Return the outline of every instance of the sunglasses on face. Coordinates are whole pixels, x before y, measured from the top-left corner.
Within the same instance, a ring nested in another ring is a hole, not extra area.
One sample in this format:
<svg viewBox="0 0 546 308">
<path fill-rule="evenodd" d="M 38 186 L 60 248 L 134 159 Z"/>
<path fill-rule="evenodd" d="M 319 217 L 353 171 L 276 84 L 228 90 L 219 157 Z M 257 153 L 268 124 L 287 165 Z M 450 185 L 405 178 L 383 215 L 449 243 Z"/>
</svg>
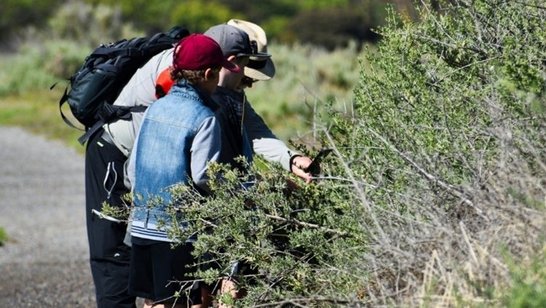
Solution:
<svg viewBox="0 0 546 308">
<path fill-rule="evenodd" d="M 253 84 L 254 83 L 258 81 L 258 80 L 245 76 L 244 76 L 241 81 L 242 84 L 248 87 L 251 87 Z"/>
</svg>

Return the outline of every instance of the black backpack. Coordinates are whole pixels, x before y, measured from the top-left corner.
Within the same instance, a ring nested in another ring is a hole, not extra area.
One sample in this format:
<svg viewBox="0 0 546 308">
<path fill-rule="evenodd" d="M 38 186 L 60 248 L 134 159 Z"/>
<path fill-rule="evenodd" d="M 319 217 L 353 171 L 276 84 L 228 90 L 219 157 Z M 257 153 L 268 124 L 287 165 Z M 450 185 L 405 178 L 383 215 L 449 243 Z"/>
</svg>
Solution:
<svg viewBox="0 0 546 308">
<path fill-rule="evenodd" d="M 69 126 L 77 128 L 63 113 L 61 108 L 64 103 L 68 102 L 71 112 L 78 121 L 85 126 L 86 133 L 77 140 L 83 145 L 102 125 L 117 119 L 130 119 L 132 112 L 142 112 L 147 108 L 143 106 L 117 106 L 111 105 L 134 73 L 152 57 L 162 51 L 170 48 L 182 38 L 189 34 L 188 30 L 180 27 L 175 27 L 167 32 L 158 33 L 150 37 L 143 37 L 121 40 L 115 43 L 103 44 L 96 48 L 85 60 L 82 66 L 69 79 L 69 84 L 59 102 L 59 107 L 62 118 Z"/>
</svg>

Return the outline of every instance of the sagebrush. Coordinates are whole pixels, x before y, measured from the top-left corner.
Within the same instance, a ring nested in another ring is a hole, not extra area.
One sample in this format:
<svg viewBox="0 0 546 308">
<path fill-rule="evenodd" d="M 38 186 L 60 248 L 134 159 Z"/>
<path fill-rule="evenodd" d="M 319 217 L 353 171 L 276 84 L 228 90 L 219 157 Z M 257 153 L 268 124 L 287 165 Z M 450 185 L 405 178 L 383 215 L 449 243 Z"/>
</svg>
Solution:
<svg viewBox="0 0 546 308">
<path fill-rule="evenodd" d="M 172 205 L 173 216 L 190 220 L 190 228 L 182 232 L 173 229 L 172 237 L 182 240 L 191 232 L 200 232 L 196 253 L 211 256 L 221 267 L 202 275 L 210 281 L 222 276 L 233 261 L 244 260 L 256 271 L 241 282 L 248 295 L 236 304 L 243 306 L 279 306 L 284 305 L 319 306 L 501 306 L 511 303 L 527 306 L 544 303 L 544 296 L 521 301 L 521 292 L 546 285 L 544 279 L 534 280 L 533 284 L 517 282 L 511 262 L 531 265 L 533 259 L 544 265 L 545 196 L 546 158 L 544 129 L 546 90 L 546 31 L 543 26 L 546 10 L 539 1 L 454 0 L 447 3 L 434 1 L 437 11 L 426 1 L 419 12 L 420 22 L 412 22 L 392 12 L 387 26 L 379 30 L 383 38 L 378 49 L 367 58 L 371 68 L 362 68 L 354 102 L 347 102 L 342 110 L 332 99 L 314 123 L 313 141 L 306 135 L 299 147 L 312 155 L 320 146 L 333 148 L 335 155 L 323 164 L 324 175 L 311 185 L 291 190 L 290 177 L 274 166 L 255 168 L 253 175 L 258 181 L 250 190 L 239 189 L 242 175 L 225 171 L 226 177 L 215 188 L 215 197 L 192 199 L 193 194 L 183 187 L 176 191 L 183 203 Z M 510 298 L 504 294 L 522 287 Z"/>
</svg>

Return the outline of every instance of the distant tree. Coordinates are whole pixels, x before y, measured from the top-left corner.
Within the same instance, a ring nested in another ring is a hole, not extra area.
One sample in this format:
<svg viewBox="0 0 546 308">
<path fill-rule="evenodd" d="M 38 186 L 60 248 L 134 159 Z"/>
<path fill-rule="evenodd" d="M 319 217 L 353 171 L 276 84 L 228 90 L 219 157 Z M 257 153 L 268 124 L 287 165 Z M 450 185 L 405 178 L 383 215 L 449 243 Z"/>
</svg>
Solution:
<svg viewBox="0 0 546 308">
<path fill-rule="evenodd" d="M 25 29 L 30 26 L 40 27 L 45 25 L 49 16 L 55 11 L 64 0 L 45 0 L 41 1 L 23 0 L 2 0 L 0 3 L 0 49 L 11 49 L 17 47 L 17 36 L 22 35 Z"/>
<path fill-rule="evenodd" d="M 217 0 L 231 8 L 232 11 L 239 12 L 249 20 L 260 24 L 266 31 L 270 38 L 284 42 L 291 42 L 299 40 L 298 33 L 294 32 L 290 25 L 297 16 L 311 10 L 326 10 L 334 8 L 340 8 L 349 6 L 350 0 L 304 0 L 300 1 L 284 0 L 266 0 L 260 1 L 258 5 L 252 2 L 241 0 Z M 312 25 L 306 25 L 306 29 L 312 27 Z"/>
<path fill-rule="evenodd" d="M 371 29 L 378 27 L 384 23 L 385 7 L 387 3 L 392 3 L 401 9 L 407 10 L 409 1 L 403 0 L 397 1 L 393 0 L 385 1 L 376 0 L 368 1 L 361 0 L 303 1 L 277 1 L 267 0 L 261 1 L 259 5 L 239 0 L 218 0 L 227 5 L 234 11 L 241 12 L 251 20 L 262 25 L 271 39 L 283 42 L 293 42 L 298 41 L 322 45 L 330 49 L 345 45 L 351 40 L 360 42 L 365 41 L 375 41 L 379 38 Z"/>
<path fill-rule="evenodd" d="M 297 1 L 283 0 L 261 0 L 258 5 L 257 3 L 244 0 L 217 0 L 221 3 L 230 7 L 233 11 L 242 13 L 249 19 L 255 22 L 262 22 L 270 18 L 282 16 L 293 16 L 297 14 L 299 10 L 297 5 Z"/>
<path fill-rule="evenodd" d="M 227 22 L 230 18 L 242 18 L 242 14 L 234 12 L 227 7 L 215 1 L 209 1 L 205 3 L 198 0 L 192 0 L 183 2 L 174 8 L 170 15 L 171 23 L 185 25 L 190 31 L 203 32 L 213 25 Z"/>
<path fill-rule="evenodd" d="M 227 6 L 218 1 L 209 1 L 189 0 L 185 1 L 171 0 L 167 0 L 155 2 L 146 0 L 87 0 L 87 2 L 94 4 L 107 4 L 113 6 L 119 6 L 122 12 L 123 20 L 132 23 L 134 27 L 149 33 L 166 30 L 174 25 L 179 25 L 187 27 L 191 31 L 198 32 L 202 32 L 212 25 L 225 22 L 231 18 L 240 17 L 243 15 L 233 11 Z"/>
<path fill-rule="evenodd" d="M 309 10 L 303 11 L 290 22 L 289 28 L 301 42 L 310 43 L 323 46 L 329 49 L 334 49 L 335 47 L 346 46 L 349 41 L 354 40 L 361 42 L 366 41 L 376 42 L 379 37 L 372 29 L 379 26 L 382 22 L 384 18 L 384 5 L 376 2 L 370 2 L 369 4 L 352 7 L 333 8 L 317 10 Z"/>
<path fill-rule="evenodd" d="M 148 31 L 148 29 L 154 29 L 168 27 L 164 24 L 170 23 L 170 14 L 181 1 L 170 0 L 156 1 L 158 2 L 143 0 L 83 0 L 86 2 L 95 5 L 104 4 L 119 7 L 121 10 L 124 21 L 133 23 L 137 28 Z"/>
</svg>

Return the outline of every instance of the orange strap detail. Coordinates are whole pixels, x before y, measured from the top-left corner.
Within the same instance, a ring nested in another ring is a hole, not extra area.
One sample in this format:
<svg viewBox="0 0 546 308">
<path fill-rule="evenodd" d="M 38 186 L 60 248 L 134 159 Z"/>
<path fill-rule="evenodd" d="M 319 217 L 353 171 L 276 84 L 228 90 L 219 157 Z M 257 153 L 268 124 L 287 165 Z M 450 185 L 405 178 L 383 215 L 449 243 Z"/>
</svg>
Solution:
<svg viewBox="0 0 546 308">
<path fill-rule="evenodd" d="M 171 77 L 171 67 L 167 68 L 161 72 L 156 80 L 155 94 L 158 99 L 166 95 L 174 84 L 174 82 Z"/>
</svg>

